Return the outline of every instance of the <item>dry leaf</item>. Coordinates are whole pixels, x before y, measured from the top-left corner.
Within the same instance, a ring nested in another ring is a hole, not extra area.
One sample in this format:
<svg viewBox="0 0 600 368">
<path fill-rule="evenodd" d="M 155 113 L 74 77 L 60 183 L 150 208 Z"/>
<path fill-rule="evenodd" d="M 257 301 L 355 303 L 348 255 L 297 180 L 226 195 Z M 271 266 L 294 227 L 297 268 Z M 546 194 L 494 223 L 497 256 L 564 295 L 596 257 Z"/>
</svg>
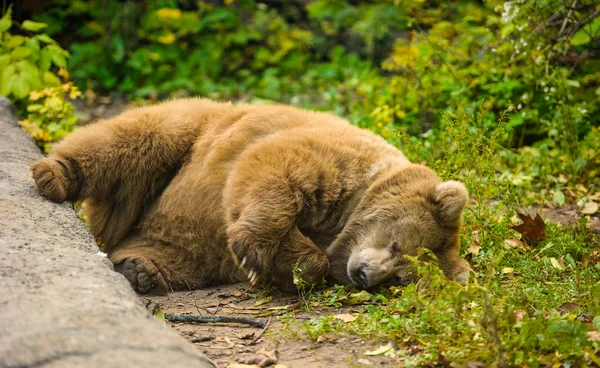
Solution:
<svg viewBox="0 0 600 368">
<path fill-rule="evenodd" d="M 600 332 L 598 331 L 588 331 L 588 340 L 591 341 L 600 341 Z"/>
<path fill-rule="evenodd" d="M 546 225 L 544 221 L 538 213 L 534 219 L 529 215 L 518 213 L 519 218 L 524 222 L 520 225 L 511 227 L 521 234 L 524 241 L 526 243 L 529 245 L 535 245 L 540 242 L 544 240 L 546 235 Z"/>
<path fill-rule="evenodd" d="M 364 358 L 361 358 L 357 360 L 357 363 L 368 366 L 370 366 L 373 364 L 370 361 Z"/>
<path fill-rule="evenodd" d="M 562 314 L 567 314 L 575 311 L 580 309 L 580 307 L 578 304 L 571 302 L 566 302 L 562 304 L 556 309 Z"/>
<path fill-rule="evenodd" d="M 551 263 L 554 268 L 561 269 L 563 268 L 563 266 L 556 258 L 552 257 L 551 256 L 550 261 Z"/>
<path fill-rule="evenodd" d="M 338 314 L 333 316 L 335 317 L 333 318 L 341 320 L 345 322 L 351 322 L 355 320 L 356 320 L 356 316 L 354 316 L 350 314 Z"/>
<path fill-rule="evenodd" d="M 520 250 L 525 252 L 529 250 L 524 242 L 520 240 L 516 239 L 506 239 L 504 240 L 505 248 L 508 249 L 508 247 L 516 248 Z"/>
<path fill-rule="evenodd" d="M 479 254 L 481 247 L 480 243 L 479 242 L 479 237 L 480 229 L 478 228 L 474 228 L 473 231 L 471 239 L 471 243 L 469 247 L 469 252 L 475 256 Z"/>
<path fill-rule="evenodd" d="M 515 320 L 517 323 L 522 321 L 526 313 L 524 310 L 516 310 L 518 311 L 514 311 L 514 314 Z"/>
<path fill-rule="evenodd" d="M 591 201 L 590 202 L 586 202 L 584 206 L 581 210 L 580 212 L 583 214 L 588 215 L 592 215 L 598 212 L 599 208 L 599 207 L 598 203 Z"/>
<path fill-rule="evenodd" d="M 261 349 L 254 354 L 240 358 L 238 361 L 243 364 L 238 368 L 243 368 L 243 365 L 248 364 L 252 367 L 265 367 L 273 365 L 277 362 L 277 350 L 272 350 Z M 231 368 L 237 368 L 239 367 L 234 367 L 228 366 Z"/>
<path fill-rule="evenodd" d="M 506 267 L 502 269 L 502 272 L 505 274 L 512 274 L 514 270 L 512 269 L 514 268 Z"/>
<path fill-rule="evenodd" d="M 272 296 L 270 296 L 268 297 L 257 301 L 250 307 L 257 307 L 263 305 L 272 301 Z"/>
</svg>

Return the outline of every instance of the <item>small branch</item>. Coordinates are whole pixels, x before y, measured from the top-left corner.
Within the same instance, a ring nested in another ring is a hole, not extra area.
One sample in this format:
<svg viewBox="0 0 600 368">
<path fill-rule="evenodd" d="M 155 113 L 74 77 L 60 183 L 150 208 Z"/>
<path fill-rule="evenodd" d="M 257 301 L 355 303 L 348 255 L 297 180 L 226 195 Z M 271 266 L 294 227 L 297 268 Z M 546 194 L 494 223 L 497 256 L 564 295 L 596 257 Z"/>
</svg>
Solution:
<svg viewBox="0 0 600 368">
<path fill-rule="evenodd" d="M 583 27 L 594 20 L 599 14 L 600 16 L 600 8 L 596 10 L 591 14 L 591 15 L 582 21 L 578 23 L 575 24 L 572 28 L 574 28 L 570 31 L 569 38 L 570 38 L 575 35 L 576 32 Z"/>
<path fill-rule="evenodd" d="M 574 0 L 574 1 L 568 12 L 560 29 L 557 36 L 557 39 L 561 37 L 566 28 L 568 22 L 569 22 L 572 15 L 577 5 L 578 0 Z"/>
<path fill-rule="evenodd" d="M 214 339 L 217 337 L 213 335 L 204 335 L 206 336 L 201 336 L 193 338 L 191 341 L 193 343 L 197 343 L 202 342 L 215 340 Z"/>
<path fill-rule="evenodd" d="M 270 324 L 271 320 L 271 316 L 267 321 L 264 328 L 263 329 L 252 341 L 247 344 L 248 346 L 255 345 L 258 341 L 264 334 L 268 328 Z"/>
<path fill-rule="evenodd" d="M 263 320 L 251 318 L 237 317 L 215 316 L 196 316 L 186 315 L 171 313 L 165 313 L 165 320 L 172 322 L 195 323 L 238 323 L 250 325 L 256 327 L 264 328 L 268 324 Z"/>
</svg>

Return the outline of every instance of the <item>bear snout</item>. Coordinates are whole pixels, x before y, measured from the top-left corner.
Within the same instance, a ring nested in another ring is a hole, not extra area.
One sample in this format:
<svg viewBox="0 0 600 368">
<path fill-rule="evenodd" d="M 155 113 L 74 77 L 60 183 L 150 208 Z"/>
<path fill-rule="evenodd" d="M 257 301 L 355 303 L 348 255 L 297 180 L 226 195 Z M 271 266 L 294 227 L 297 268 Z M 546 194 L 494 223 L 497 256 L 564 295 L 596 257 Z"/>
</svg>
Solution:
<svg viewBox="0 0 600 368">
<path fill-rule="evenodd" d="M 351 272 L 351 281 L 356 285 L 364 289 L 368 287 L 369 285 L 368 278 L 366 270 L 368 266 L 363 264 L 358 267 Z"/>
</svg>

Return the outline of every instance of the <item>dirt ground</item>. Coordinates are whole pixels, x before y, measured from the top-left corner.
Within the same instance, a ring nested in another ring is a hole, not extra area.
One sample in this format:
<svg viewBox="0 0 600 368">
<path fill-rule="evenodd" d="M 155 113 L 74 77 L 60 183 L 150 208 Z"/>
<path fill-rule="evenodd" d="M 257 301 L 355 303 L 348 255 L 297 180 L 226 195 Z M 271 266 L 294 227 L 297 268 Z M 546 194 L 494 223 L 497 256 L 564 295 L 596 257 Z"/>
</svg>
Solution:
<svg viewBox="0 0 600 368">
<path fill-rule="evenodd" d="M 297 325 L 319 315 L 348 313 L 351 309 L 328 309 L 322 306 L 312 306 L 315 310 L 307 312 L 300 308 L 299 297 L 281 294 L 265 295 L 260 293 L 260 288 L 252 288 L 249 282 L 200 290 L 171 293 L 167 296 L 140 297 L 145 304 L 156 302 L 165 313 L 171 313 L 208 316 L 233 316 L 259 319 L 270 322 L 266 329 L 234 323 L 201 324 L 195 323 L 178 323 L 166 322 L 170 325 L 220 366 L 225 367 L 239 363 L 251 364 L 254 360 L 264 365 L 269 364 L 269 358 L 278 364 L 288 367 L 350 367 L 387 366 L 393 362 L 389 358 L 380 356 L 364 356 L 365 352 L 378 348 L 382 343 L 371 342 L 355 337 L 334 338 L 330 336 L 323 336 L 313 343 L 303 332 L 298 333 Z M 290 327 L 286 326 L 285 318 L 277 318 L 285 315 L 294 317 Z M 207 341 L 195 342 L 206 338 Z"/>
</svg>

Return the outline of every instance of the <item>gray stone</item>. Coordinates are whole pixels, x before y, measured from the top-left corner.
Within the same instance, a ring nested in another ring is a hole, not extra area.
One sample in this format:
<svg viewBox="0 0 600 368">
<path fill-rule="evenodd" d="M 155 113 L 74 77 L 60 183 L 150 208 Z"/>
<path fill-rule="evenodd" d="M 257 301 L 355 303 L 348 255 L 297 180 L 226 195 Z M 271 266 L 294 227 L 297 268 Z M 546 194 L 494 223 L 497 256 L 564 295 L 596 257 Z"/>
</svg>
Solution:
<svg viewBox="0 0 600 368">
<path fill-rule="evenodd" d="M 130 367 L 143 366 L 166 367 L 214 367 L 213 363 L 163 322 L 154 319 L 144 308 L 123 276 L 113 271 L 112 265 L 99 250 L 93 238 L 68 203 L 58 204 L 50 202 L 38 194 L 28 168 L 29 164 L 42 157 L 32 138 L 19 128 L 8 100 L 0 96 L 0 367 Z"/>
</svg>

